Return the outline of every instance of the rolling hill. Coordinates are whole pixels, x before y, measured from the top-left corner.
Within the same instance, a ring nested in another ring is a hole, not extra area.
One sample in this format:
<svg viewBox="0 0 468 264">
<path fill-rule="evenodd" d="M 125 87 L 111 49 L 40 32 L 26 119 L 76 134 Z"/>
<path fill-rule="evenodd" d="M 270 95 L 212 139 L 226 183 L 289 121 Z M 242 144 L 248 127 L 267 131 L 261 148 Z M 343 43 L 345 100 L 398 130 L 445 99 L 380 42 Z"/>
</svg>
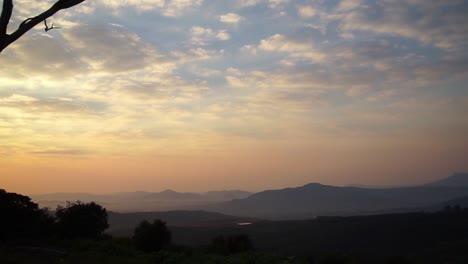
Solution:
<svg viewBox="0 0 468 264">
<path fill-rule="evenodd" d="M 201 211 L 192 211 L 176 210 L 178 211 L 156 212 L 148 212 L 126 213 L 109 212 L 109 224 L 110 226 L 107 232 L 119 236 L 131 236 L 135 227 L 143 220 L 150 221 L 150 222 L 156 219 L 159 219 L 167 223 L 167 225 L 172 227 L 193 228 L 205 228 L 203 227 L 216 228 L 236 226 L 239 223 L 249 222 L 250 223 L 260 221 L 255 219 L 249 218 L 226 215 L 218 213 Z"/>
<path fill-rule="evenodd" d="M 54 209 L 58 205 L 63 205 L 68 201 L 75 201 L 79 200 L 85 202 L 94 201 L 113 211 L 124 212 L 138 212 L 178 210 L 189 208 L 195 208 L 204 206 L 204 205 L 248 197 L 251 193 L 246 191 L 236 190 L 213 191 L 202 193 L 196 193 L 178 192 L 171 190 L 166 190 L 159 192 L 147 192 L 143 191 L 102 194 L 76 193 L 56 193 L 37 195 L 31 195 L 31 198 L 42 207 L 48 207 Z"/>
<path fill-rule="evenodd" d="M 319 215 L 349 215 L 403 212 L 432 208 L 450 200 L 468 196 L 468 173 L 456 173 L 451 176 L 434 182 L 417 186 L 388 188 L 368 188 L 347 186 L 343 187 L 324 185 L 317 183 L 313 183 L 298 187 L 264 191 L 253 194 L 242 191 L 216 191 L 204 193 L 183 193 L 170 190 L 159 192 L 137 192 L 117 193 L 104 195 L 82 194 L 60 194 L 38 195 L 31 197 L 42 206 L 49 206 L 62 203 L 67 200 L 97 201 L 111 211 L 126 212 L 147 212 L 177 210 L 196 210 L 210 211 L 230 215 L 266 219 L 309 219 Z"/>
<path fill-rule="evenodd" d="M 464 173 L 459 172 L 452 174 L 452 176 L 439 180 L 427 184 L 424 186 L 435 186 L 454 187 L 468 187 L 468 173 Z"/>
<path fill-rule="evenodd" d="M 328 186 L 316 183 L 309 184 L 299 187 L 265 191 L 254 194 L 246 198 L 234 200 L 204 207 L 205 210 L 218 212 L 233 215 L 273 219 L 306 219 L 321 215 L 348 215 L 381 213 L 399 211 L 410 211 L 427 207 L 460 197 L 468 195 L 468 185 L 461 184 L 468 181 L 468 174 L 457 173 L 445 179 L 431 184 L 409 187 L 375 189 L 365 188 Z"/>
</svg>

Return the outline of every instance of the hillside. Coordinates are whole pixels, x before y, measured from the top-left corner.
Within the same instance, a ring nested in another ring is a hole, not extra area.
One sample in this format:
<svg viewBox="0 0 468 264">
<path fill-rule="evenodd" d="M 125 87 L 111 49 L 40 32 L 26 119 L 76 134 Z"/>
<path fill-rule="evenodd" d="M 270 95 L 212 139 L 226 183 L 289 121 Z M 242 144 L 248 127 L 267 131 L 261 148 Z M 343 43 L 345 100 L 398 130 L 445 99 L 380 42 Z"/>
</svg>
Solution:
<svg viewBox="0 0 468 264">
<path fill-rule="evenodd" d="M 427 261 L 420 263 L 441 263 L 431 259 L 431 254 L 436 255 L 446 251 L 465 256 L 464 249 L 468 236 L 468 209 L 458 212 L 446 212 L 424 213 L 420 212 L 391 214 L 339 217 L 319 217 L 309 220 L 271 221 L 257 221 L 250 225 L 242 226 L 236 225 L 170 226 L 174 243 L 185 246 L 195 247 L 209 245 L 213 238 L 221 234 L 225 235 L 248 234 L 257 250 L 287 255 L 306 256 L 312 254 L 346 253 L 353 252 L 354 255 L 377 256 L 408 255 L 418 255 L 428 257 Z M 130 236 L 131 232 L 125 235 Z"/>
<path fill-rule="evenodd" d="M 464 197 L 460 197 L 453 199 L 452 199 L 443 203 L 443 206 L 459 206 L 463 208 L 468 208 L 468 196 L 462 196 Z"/>
<path fill-rule="evenodd" d="M 197 193 L 179 192 L 168 189 L 160 192 L 147 192 L 143 191 L 102 194 L 74 193 L 56 193 L 37 195 L 31 195 L 31 198 L 42 207 L 49 207 L 53 209 L 58 205 L 63 205 L 68 201 L 74 201 L 79 200 L 85 202 L 95 201 L 112 211 L 125 212 L 158 211 L 163 211 L 184 209 L 204 206 L 204 205 L 248 197 L 252 193 L 238 190 L 211 191 L 203 193 Z"/>
<path fill-rule="evenodd" d="M 135 227 L 143 220 L 152 221 L 156 219 L 159 219 L 167 223 L 168 226 L 177 227 L 214 227 L 235 226 L 239 223 L 246 222 L 257 222 L 258 220 L 248 218 L 226 215 L 218 213 L 201 211 L 185 211 L 179 210 L 177 211 L 155 212 L 118 213 L 116 212 L 109 212 L 109 223 L 110 227 L 107 231 L 115 235 L 123 235 L 128 236 L 132 235 Z"/>
<path fill-rule="evenodd" d="M 254 194 L 244 199 L 238 199 L 205 207 L 204 209 L 232 215 L 274 219 L 307 219 L 319 215 L 344 215 L 367 214 L 400 211 L 408 211 L 434 205 L 452 199 L 468 195 L 468 186 L 460 185 L 444 185 L 432 184 L 410 187 L 375 189 L 351 187 L 342 187 L 330 186 L 314 183 L 299 187 L 265 191 Z M 440 182 L 453 182 L 453 178 L 462 183 L 468 178 L 468 174 L 456 174 Z"/>
<path fill-rule="evenodd" d="M 217 191 L 202 193 L 183 193 L 170 190 L 159 192 L 137 192 L 119 193 L 104 195 L 78 194 L 56 194 L 37 196 L 32 197 L 43 206 L 49 206 L 54 208 L 56 204 L 63 203 L 67 200 L 95 201 L 103 205 L 110 210 L 121 212 L 146 212 L 180 210 L 196 210 L 210 211 L 230 215 L 267 219 L 308 219 L 320 215 L 347 215 L 370 214 L 414 211 L 439 205 L 447 201 L 468 195 L 468 173 L 456 173 L 451 176 L 431 183 L 418 186 L 389 188 L 338 187 L 313 183 L 298 187 L 264 191 L 253 194 L 242 191 Z"/>
<path fill-rule="evenodd" d="M 435 186 L 454 187 L 468 187 L 468 173 L 464 173 L 458 172 L 459 173 L 454 173 L 452 176 L 439 180 L 426 184 L 426 186 Z"/>
</svg>

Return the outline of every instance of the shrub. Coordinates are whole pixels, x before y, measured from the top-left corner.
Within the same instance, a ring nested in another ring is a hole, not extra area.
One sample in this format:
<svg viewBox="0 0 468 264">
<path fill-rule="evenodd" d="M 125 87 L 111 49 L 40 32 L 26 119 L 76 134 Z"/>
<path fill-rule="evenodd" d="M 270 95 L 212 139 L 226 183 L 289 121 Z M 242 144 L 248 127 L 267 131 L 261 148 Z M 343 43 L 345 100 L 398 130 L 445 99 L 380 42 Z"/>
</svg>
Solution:
<svg viewBox="0 0 468 264">
<path fill-rule="evenodd" d="M 108 217 L 106 209 L 99 205 L 93 202 L 89 203 L 83 203 L 79 201 L 75 202 L 67 202 L 66 207 L 59 206 L 56 211 L 57 231 L 60 236 L 66 238 L 95 238 L 99 236 L 109 227 L 108 222 Z"/>
<path fill-rule="evenodd" d="M 40 209 L 36 203 L 32 202 L 30 198 L 16 193 L 10 193 L 0 188 L 0 210 L 1 214 L 0 221 L 0 241 L 2 240 L 14 238 L 29 238 L 49 235 L 53 223 L 53 219 L 45 209 Z"/>
<path fill-rule="evenodd" d="M 165 222 L 158 220 L 154 220 L 153 223 L 146 221 L 142 221 L 135 229 L 133 238 L 136 248 L 145 252 L 156 252 L 166 247 L 170 244 L 171 238 L 171 233 L 168 229 Z"/>
<path fill-rule="evenodd" d="M 228 255 L 229 254 L 233 254 L 250 251 L 254 249 L 251 241 L 248 235 L 241 234 L 239 235 L 231 235 L 226 238 L 224 236 L 220 235 L 216 237 L 212 240 L 212 247 L 216 253 L 224 254 Z"/>
</svg>

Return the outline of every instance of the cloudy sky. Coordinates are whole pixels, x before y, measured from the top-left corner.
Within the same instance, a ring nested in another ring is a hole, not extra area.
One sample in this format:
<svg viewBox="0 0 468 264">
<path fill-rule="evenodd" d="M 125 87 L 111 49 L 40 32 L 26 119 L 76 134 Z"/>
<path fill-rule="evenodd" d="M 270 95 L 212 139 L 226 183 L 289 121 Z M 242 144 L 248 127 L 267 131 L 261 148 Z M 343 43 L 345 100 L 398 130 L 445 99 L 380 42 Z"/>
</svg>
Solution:
<svg viewBox="0 0 468 264">
<path fill-rule="evenodd" d="M 468 0 L 229 0 L 88 0 L 83 4 L 59 13 L 48 21 L 62 28 L 45 32 L 41 24 L 0 54 L 0 188 L 27 194 L 66 191 L 103 192 L 142 190 L 157 191 L 170 188 L 182 191 L 202 191 L 216 189 L 244 189 L 253 191 L 300 185 L 312 182 L 339 185 L 353 184 L 388 185 L 416 184 L 447 176 L 456 171 L 468 171 Z M 54 1 L 16 0 L 10 32 L 23 20 L 48 8 Z"/>
</svg>

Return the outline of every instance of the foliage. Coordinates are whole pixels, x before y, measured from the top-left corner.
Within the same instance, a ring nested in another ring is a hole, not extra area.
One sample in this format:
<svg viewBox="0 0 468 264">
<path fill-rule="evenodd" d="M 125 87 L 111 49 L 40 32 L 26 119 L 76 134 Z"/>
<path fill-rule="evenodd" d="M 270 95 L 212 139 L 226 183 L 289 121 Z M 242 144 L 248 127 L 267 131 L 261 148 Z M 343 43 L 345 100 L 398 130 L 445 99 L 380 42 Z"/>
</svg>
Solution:
<svg viewBox="0 0 468 264">
<path fill-rule="evenodd" d="M 171 238 L 171 233 L 168 229 L 165 222 L 158 220 L 154 220 L 152 224 L 145 220 L 140 223 L 135 229 L 133 238 L 136 248 L 145 252 L 155 252 L 159 251 L 170 244 Z"/>
<path fill-rule="evenodd" d="M 347 217 L 322 217 L 309 221 L 272 221 L 254 225 L 241 231 L 255 238 L 256 245 L 265 251 L 254 250 L 248 235 L 242 235 L 225 230 L 214 234 L 237 234 L 220 236 L 213 238 L 211 247 L 193 247 L 169 245 L 171 234 L 163 221 L 155 220 L 152 224 L 144 220 L 135 230 L 134 238 L 114 238 L 109 235 L 99 235 L 107 224 L 107 211 L 95 203 L 70 203 L 57 211 L 57 227 L 63 228 L 84 234 L 88 233 L 88 238 L 77 238 L 76 233 L 70 235 L 69 231 L 60 238 L 39 236 L 39 231 L 53 223 L 52 218 L 31 201 L 29 197 L 0 190 L 1 228 L 3 239 L 9 242 L 18 236 L 24 235 L 22 239 L 16 240 L 11 243 L 0 243 L 0 263 L 5 264 L 41 263 L 54 264 L 96 263 L 103 264 L 206 264 L 215 263 L 238 264 L 308 264 L 403 263 L 424 263 L 428 264 L 449 263 L 468 263 L 468 225 L 468 209 L 457 206 L 445 208 L 442 212 L 397 214 Z M 98 232 L 84 231 L 79 225 L 80 221 L 93 225 L 102 224 Z M 36 234 L 35 237 L 26 237 L 26 231 Z M 65 219 L 76 221 L 66 223 Z"/>
<path fill-rule="evenodd" d="M 212 241 L 212 246 L 215 252 L 218 253 L 227 255 L 251 251 L 254 249 L 251 241 L 248 235 L 242 234 L 238 235 L 231 235 L 226 238 L 222 235 L 215 237 Z"/>
<path fill-rule="evenodd" d="M 32 202 L 30 198 L 16 193 L 10 193 L 0 188 L 0 210 L 1 214 L 0 221 L 0 241 L 2 240 L 14 238 L 16 239 L 21 238 L 43 236 L 50 231 L 53 222 L 52 218 L 45 209 L 40 209 L 36 203 Z"/>
<path fill-rule="evenodd" d="M 99 236 L 109 227 L 108 220 L 107 210 L 101 206 L 93 202 L 87 203 L 78 202 L 67 202 L 66 207 L 58 206 L 56 212 L 56 225 L 59 236 L 66 238 L 95 238 Z"/>
</svg>

